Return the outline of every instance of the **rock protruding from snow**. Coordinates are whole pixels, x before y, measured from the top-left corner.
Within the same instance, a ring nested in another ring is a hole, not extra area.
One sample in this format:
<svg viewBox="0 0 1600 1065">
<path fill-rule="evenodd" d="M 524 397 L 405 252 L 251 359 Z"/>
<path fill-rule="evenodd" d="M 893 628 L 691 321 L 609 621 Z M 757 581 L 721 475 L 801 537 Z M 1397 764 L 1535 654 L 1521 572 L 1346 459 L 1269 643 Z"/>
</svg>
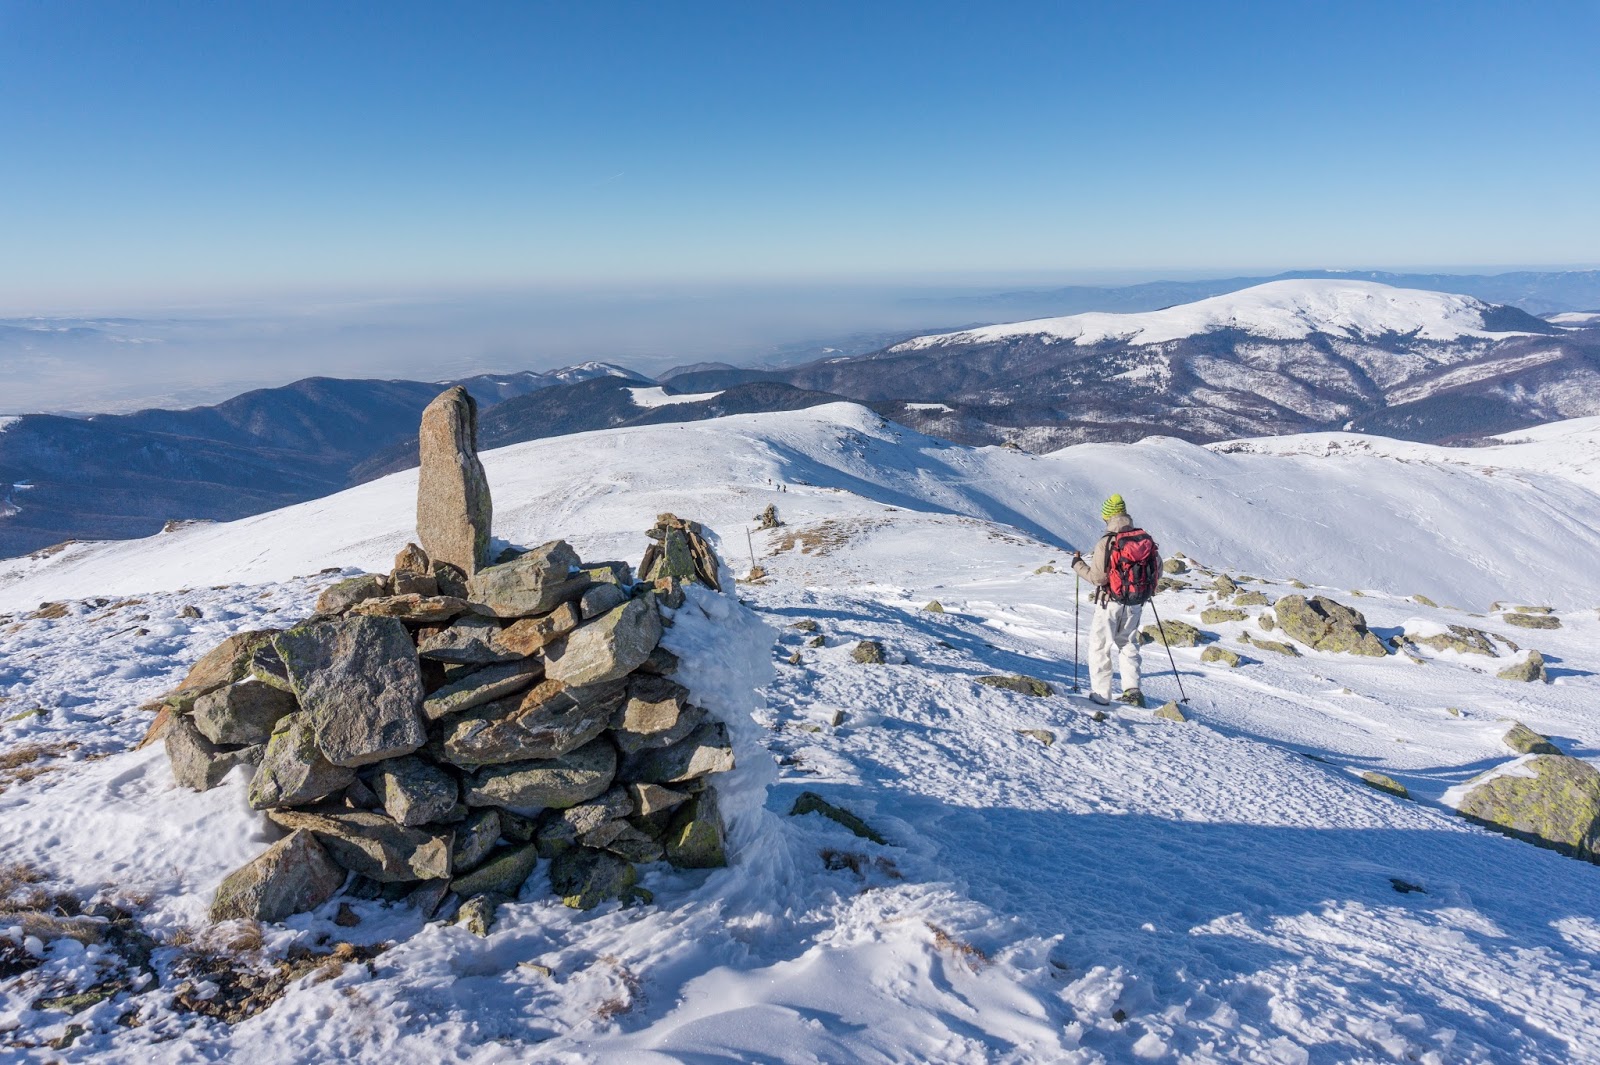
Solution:
<svg viewBox="0 0 1600 1065">
<path fill-rule="evenodd" d="M 479 571 L 463 589 L 483 599 L 471 601 L 441 595 L 441 563 L 409 544 L 387 577 L 345 579 L 320 598 L 318 615 L 286 631 L 233 638 L 211 654 L 167 707 L 167 742 L 178 781 L 198 790 L 215 786 L 237 763 L 260 761 L 248 801 L 278 827 L 298 834 L 293 854 L 301 867 L 317 855 L 371 881 L 409 885 L 432 913 L 452 889 L 485 933 L 499 904 L 519 892 L 539 856 L 562 858 L 551 878 L 569 904 L 588 908 L 608 898 L 634 899 L 635 864 L 665 860 L 685 869 L 726 864 L 727 833 L 715 789 L 705 779 L 735 765 L 728 733 L 674 678 L 678 658 L 661 647 L 664 599 L 685 602 L 683 584 L 717 574 L 721 565 L 700 525 L 663 514 L 646 558 L 655 580 L 636 583 L 626 562 L 584 564 L 564 541 L 554 541 Z M 217 913 L 284 916 L 282 899 L 310 898 L 288 881 L 284 855 L 272 851 L 235 874 Z M 437 618 L 406 604 L 451 601 L 450 616 Z M 583 621 L 580 603 L 606 607 Z M 249 890 L 279 900 L 259 904 Z"/>
<path fill-rule="evenodd" d="M 1538 650 L 1530 650 L 1525 659 L 1499 671 L 1496 676 L 1501 679 L 1527 683 L 1545 683 L 1548 679 L 1543 656 Z"/>
<path fill-rule="evenodd" d="M 418 479 L 417 530 L 424 550 L 431 559 L 448 563 L 471 575 L 487 562 L 493 508 L 487 478 L 477 453 L 477 405 L 465 388 L 456 385 L 438 396 L 423 412 L 419 434 L 420 469 Z"/>
<path fill-rule="evenodd" d="M 1360 612 L 1323 596 L 1316 596 L 1309 600 L 1302 595 L 1289 595 L 1279 599 L 1274 608 L 1277 625 L 1287 635 L 1317 650 L 1384 658 L 1388 653 L 1377 636 L 1368 629 L 1365 617 Z"/>
<path fill-rule="evenodd" d="M 1533 755 L 1509 768 L 1492 771 L 1471 784 L 1457 807 L 1459 813 L 1472 821 L 1514 837 L 1593 862 L 1600 862 L 1600 772 L 1584 761 L 1562 755 Z"/>
</svg>

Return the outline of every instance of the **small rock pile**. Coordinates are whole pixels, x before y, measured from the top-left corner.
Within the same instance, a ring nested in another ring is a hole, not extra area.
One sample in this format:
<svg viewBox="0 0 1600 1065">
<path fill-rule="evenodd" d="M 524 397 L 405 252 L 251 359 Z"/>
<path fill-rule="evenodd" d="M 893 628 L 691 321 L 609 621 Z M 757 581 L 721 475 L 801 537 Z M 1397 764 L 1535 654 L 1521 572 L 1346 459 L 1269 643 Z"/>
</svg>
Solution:
<svg viewBox="0 0 1600 1065">
<path fill-rule="evenodd" d="M 349 577 L 324 591 L 313 617 L 289 630 L 237 633 L 204 657 L 164 702 L 159 724 L 178 783 L 199 790 L 211 788 L 241 762 L 256 766 L 248 803 L 288 835 L 221 883 L 211 917 L 273 920 L 316 907 L 344 888 L 357 897 L 409 898 L 431 916 L 454 894 L 471 924 L 486 930 L 498 902 L 514 896 L 544 858 L 554 891 L 575 908 L 640 897 L 634 865 L 659 861 L 695 868 L 726 865 L 724 825 L 709 776 L 734 767 L 728 734 L 673 677 L 678 660 L 661 645 L 664 606 L 681 606 L 689 580 L 718 587 L 719 562 L 698 524 L 662 514 L 636 580 L 626 562 L 584 563 L 564 540 L 514 552 L 471 574 L 408 544 L 390 574 Z"/>
</svg>

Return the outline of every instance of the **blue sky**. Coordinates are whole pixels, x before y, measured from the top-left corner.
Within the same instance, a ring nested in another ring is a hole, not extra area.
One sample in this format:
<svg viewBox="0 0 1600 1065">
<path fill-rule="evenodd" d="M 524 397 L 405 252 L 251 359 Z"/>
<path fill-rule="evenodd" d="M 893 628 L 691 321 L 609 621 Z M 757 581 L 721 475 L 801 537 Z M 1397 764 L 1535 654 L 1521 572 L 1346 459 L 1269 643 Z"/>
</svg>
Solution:
<svg viewBox="0 0 1600 1065">
<path fill-rule="evenodd" d="M 1252 4 L 692 3 L 115 3 L 0 0 L 0 284 L 12 305 L 227 293 L 663 282 L 1042 279 L 1310 266 L 1588 265 L 1600 259 L 1600 7 L 1596 2 Z"/>
</svg>

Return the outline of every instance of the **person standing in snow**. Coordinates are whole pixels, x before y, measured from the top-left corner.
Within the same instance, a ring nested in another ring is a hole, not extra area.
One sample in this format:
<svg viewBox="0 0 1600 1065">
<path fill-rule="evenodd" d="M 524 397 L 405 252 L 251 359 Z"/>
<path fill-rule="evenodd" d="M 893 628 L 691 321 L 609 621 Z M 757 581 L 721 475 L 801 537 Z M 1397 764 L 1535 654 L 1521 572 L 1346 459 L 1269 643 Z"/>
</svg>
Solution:
<svg viewBox="0 0 1600 1065">
<path fill-rule="evenodd" d="M 1120 673 L 1123 686 L 1121 701 L 1140 708 L 1146 705 L 1141 689 L 1141 658 L 1138 632 L 1143 603 L 1153 595 L 1163 568 L 1158 549 L 1152 538 L 1132 522 L 1121 494 L 1115 494 L 1105 501 L 1100 512 L 1107 528 L 1086 558 L 1075 551 L 1072 562 L 1074 571 L 1092 587 L 1093 610 L 1089 645 L 1090 699 L 1101 706 L 1111 702 L 1114 651 L 1120 656 Z"/>
</svg>

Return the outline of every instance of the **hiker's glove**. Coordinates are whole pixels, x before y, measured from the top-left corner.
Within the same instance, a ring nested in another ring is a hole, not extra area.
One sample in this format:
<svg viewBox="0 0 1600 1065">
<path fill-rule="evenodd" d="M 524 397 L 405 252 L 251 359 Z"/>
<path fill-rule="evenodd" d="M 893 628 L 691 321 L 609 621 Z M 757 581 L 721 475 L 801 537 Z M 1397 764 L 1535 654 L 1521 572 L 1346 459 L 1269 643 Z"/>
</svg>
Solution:
<svg viewBox="0 0 1600 1065">
<path fill-rule="evenodd" d="M 1083 561 L 1083 557 L 1080 552 L 1074 551 L 1072 557 L 1072 564 L 1075 566 Z"/>
</svg>

